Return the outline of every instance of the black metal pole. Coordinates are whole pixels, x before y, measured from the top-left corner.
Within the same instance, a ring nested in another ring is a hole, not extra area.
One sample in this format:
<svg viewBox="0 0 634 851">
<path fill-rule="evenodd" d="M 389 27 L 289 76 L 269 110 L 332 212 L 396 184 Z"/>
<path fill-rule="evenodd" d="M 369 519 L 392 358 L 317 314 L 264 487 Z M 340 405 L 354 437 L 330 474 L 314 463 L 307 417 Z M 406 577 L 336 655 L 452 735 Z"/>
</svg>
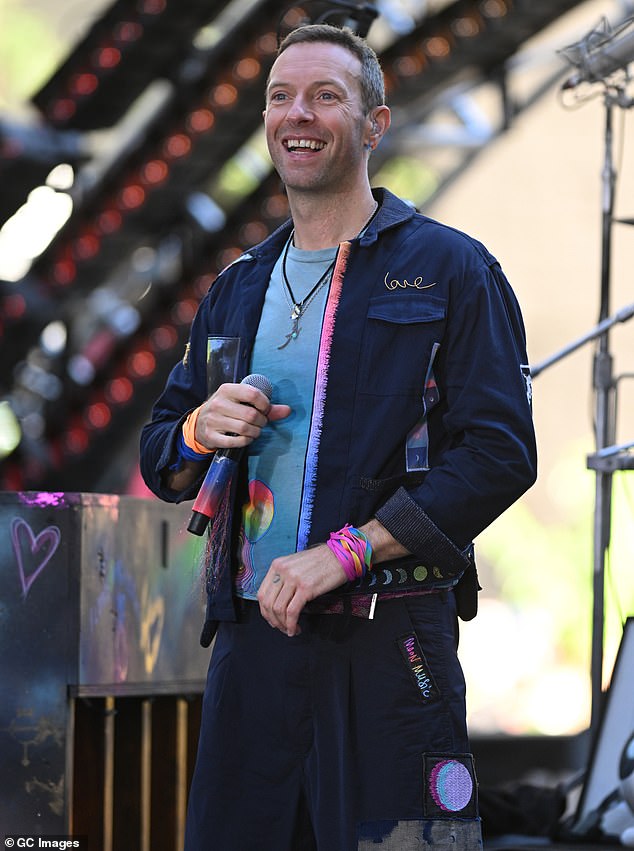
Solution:
<svg viewBox="0 0 634 851">
<path fill-rule="evenodd" d="M 603 699 L 603 669 L 605 602 L 605 561 L 610 539 L 612 472 L 597 470 L 595 488 L 593 573 L 593 599 L 591 653 L 591 709 L 590 732 L 594 742 L 600 721 Z M 613 104 L 609 90 L 605 99 L 605 154 L 602 178 L 602 242 L 600 306 L 599 323 L 607 318 L 610 310 L 611 241 L 614 201 L 615 173 L 612 156 L 613 135 L 612 130 Z M 597 452 L 612 444 L 615 432 L 613 362 L 609 349 L 609 334 L 607 329 L 599 339 L 593 365 L 593 385 L 595 396 L 595 443 Z"/>
</svg>

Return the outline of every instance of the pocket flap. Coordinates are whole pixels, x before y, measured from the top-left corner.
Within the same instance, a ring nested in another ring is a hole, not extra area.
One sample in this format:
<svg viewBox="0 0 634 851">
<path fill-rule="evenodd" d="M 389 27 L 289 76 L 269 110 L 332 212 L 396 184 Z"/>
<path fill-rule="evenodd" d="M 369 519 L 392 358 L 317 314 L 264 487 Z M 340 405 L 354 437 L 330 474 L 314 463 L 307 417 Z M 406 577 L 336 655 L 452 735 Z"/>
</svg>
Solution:
<svg viewBox="0 0 634 851">
<path fill-rule="evenodd" d="M 445 319 L 446 313 L 446 304 L 444 300 L 427 295 L 419 297 L 409 293 L 401 293 L 394 292 L 374 297 L 370 300 L 368 311 L 368 318 L 402 324 L 431 322 Z"/>
</svg>

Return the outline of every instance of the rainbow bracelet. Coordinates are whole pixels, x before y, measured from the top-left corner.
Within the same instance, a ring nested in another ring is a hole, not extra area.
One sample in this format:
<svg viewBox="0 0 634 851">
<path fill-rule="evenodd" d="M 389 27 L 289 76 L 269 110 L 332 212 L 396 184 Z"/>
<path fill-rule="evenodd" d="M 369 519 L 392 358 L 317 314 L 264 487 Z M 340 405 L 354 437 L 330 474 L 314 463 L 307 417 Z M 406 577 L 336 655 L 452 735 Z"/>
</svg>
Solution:
<svg viewBox="0 0 634 851">
<path fill-rule="evenodd" d="M 365 533 L 347 523 L 343 528 L 330 534 L 327 545 L 338 559 L 349 582 L 363 577 L 372 565 L 372 547 Z"/>
</svg>

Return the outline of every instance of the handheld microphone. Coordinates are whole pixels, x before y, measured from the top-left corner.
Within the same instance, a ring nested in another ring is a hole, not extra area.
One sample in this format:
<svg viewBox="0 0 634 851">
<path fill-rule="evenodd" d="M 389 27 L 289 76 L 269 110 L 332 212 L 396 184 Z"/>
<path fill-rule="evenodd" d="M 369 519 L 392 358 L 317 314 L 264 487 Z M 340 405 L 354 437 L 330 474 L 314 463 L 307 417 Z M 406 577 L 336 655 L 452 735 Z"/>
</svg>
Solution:
<svg viewBox="0 0 634 851">
<path fill-rule="evenodd" d="M 236 469 L 243 451 L 242 447 L 217 450 L 214 454 L 212 461 L 203 481 L 193 506 L 192 514 L 187 530 L 199 536 L 203 535 L 209 522 L 215 515 L 219 505 L 225 494 L 227 487 Z M 270 400 L 272 396 L 272 386 L 268 378 L 260 374 L 252 374 L 245 377 L 241 383 L 256 387 Z"/>
<path fill-rule="evenodd" d="M 634 61 L 634 30 L 621 34 L 627 27 L 627 23 L 615 34 L 601 34 L 603 37 L 598 45 L 592 45 L 589 37 L 586 44 L 582 44 L 580 51 L 576 45 L 574 52 L 579 54 L 573 62 L 579 68 L 562 85 L 563 90 L 574 88 L 583 82 L 593 83 L 598 82 L 619 70 L 627 68 L 630 62 Z M 629 19 L 630 24 L 634 19 Z"/>
</svg>

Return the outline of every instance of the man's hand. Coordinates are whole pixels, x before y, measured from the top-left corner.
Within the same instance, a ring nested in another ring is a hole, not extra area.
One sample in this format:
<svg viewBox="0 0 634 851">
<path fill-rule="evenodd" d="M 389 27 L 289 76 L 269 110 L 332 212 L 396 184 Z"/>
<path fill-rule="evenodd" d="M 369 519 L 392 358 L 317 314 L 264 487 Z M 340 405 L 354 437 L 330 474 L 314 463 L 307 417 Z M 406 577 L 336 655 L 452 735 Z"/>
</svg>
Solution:
<svg viewBox="0 0 634 851">
<path fill-rule="evenodd" d="M 271 403 L 264 393 L 252 385 L 241 384 L 223 384 L 198 410 L 195 437 L 199 443 L 211 450 L 246 446 L 258 437 L 262 429 L 268 422 L 283 419 L 291 413 L 291 408 L 286 405 Z M 185 461 L 179 471 L 170 470 L 165 472 L 165 481 L 168 487 L 177 492 L 186 490 L 201 474 L 205 461 Z"/>
<path fill-rule="evenodd" d="M 322 544 L 287 556 L 274 559 L 260 587 L 258 598 L 262 615 L 269 624 L 290 636 L 299 634 L 298 620 L 301 612 L 307 602 L 344 584 L 348 579 L 338 559 L 326 544 Z M 367 536 L 373 548 L 373 564 L 407 555 L 409 551 L 397 541 L 392 536 L 378 520 L 372 519 L 360 528 Z"/>
<path fill-rule="evenodd" d="M 326 545 L 322 544 L 290 555 L 274 559 L 259 589 L 258 598 L 262 615 L 269 624 L 290 636 L 299 634 L 298 618 L 307 602 L 346 583 L 346 576 L 338 559 Z"/>
<path fill-rule="evenodd" d="M 210 449 L 244 447 L 259 437 L 261 431 L 268 422 L 283 419 L 291 413 L 290 406 L 279 404 L 272 404 L 263 392 L 252 385 L 242 383 L 238 384 L 224 384 L 205 402 L 200 406 L 196 426 L 196 441 Z"/>
</svg>

